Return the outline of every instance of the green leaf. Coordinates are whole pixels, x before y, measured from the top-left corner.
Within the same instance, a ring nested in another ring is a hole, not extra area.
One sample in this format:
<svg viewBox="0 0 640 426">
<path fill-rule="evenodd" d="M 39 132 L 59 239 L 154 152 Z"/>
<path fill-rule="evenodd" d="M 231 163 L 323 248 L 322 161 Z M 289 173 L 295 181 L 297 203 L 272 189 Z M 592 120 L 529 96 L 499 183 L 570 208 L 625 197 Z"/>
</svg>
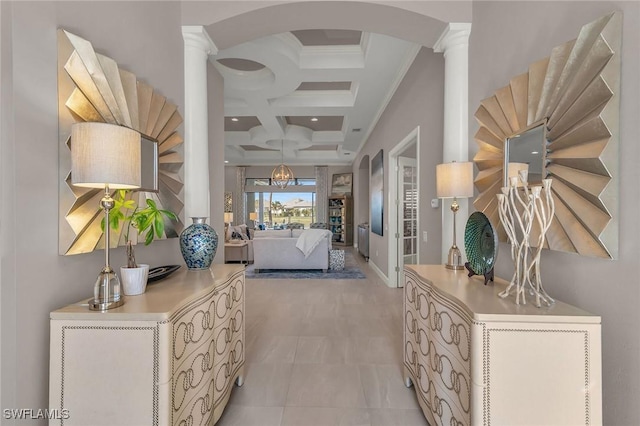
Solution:
<svg viewBox="0 0 640 426">
<path fill-rule="evenodd" d="M 158 213 L 155 217 L 155 223 L 156 237 L 161 238 L 164 232 L 164 222 L 162 216 Z"/>
<path fill-rule="evenodd" d="M 147 205 L 154 210 L 157 210 L 157 206 L 154 200 L 147 198 L 146 201 Z"/>
<path fill-rule="evenodd" d="M 122 208 L 129 210 L 132 210 L 136 208 L 136 204 L 134 200 L 126 200 L 128 201 L 124 201 L 121 205 L 121 209 Z"/>
<path fill-rule="evenodd" d="M 153 221 L 154 221 L 153 215 L 144 215 L 146 216 L 141 217 L 141 221 L 140 230 L 143 231 L 149 228 L 149 227 L 153 225 Z"/>
<path fill-rule="evenodd" d="M 177 215 L 172 212 L 168 210 L 158 210 L 167 217 L 173 220 L 177 220 Z"/>
<path fill-rule="evenodd" d="M 154 238 L 154 232 L 153 228 L 148 232 L 147 232 L 145 240 L 145 245 L 150 245 Z"/>
<path fill-rule="evenodd" d="M 115 214 L 110 214 L 109 217 L 110 225 L 111 229 L 118 229 L 119 223 L 119 219 L 118 215 L 114 213 Z"/>
</svg>

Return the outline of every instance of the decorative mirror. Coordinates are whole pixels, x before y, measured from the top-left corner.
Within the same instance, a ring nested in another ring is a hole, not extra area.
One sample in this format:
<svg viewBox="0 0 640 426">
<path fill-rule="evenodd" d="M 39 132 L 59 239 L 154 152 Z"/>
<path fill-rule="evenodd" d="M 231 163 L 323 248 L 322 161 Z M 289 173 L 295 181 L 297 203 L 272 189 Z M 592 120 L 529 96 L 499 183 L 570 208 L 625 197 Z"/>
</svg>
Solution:
<svg viewBox="0 0 640 426">
<path fill-rule="evenodd" d="M 474 137 L 480 148 L 474 159 L 479 171 L 475 181 L 479 194 L 474 203 L 475 208 L 489 217 L 504 241 L 505 235 L 499 220 L 496 197 L 509 171 L 508 164 L 528 164 L 530 172 L 540 170 L 543 177 L 552 179 L 552 188 L 556 211 L 552 224 L 547 234 L 547 248 L 594 257 L 615 258 L 618 253 L 618 226 L 617 219 L 618 185 L 617 174 L 621 29 L 622 14 L 616 12 L 583 26 L 577 38 L 553 49 L 551 56 L 531 64 L 528 71 L 511 79 L 510 84 L 497 90 L 494 95 L 482 101 L 474 116 L 481 126 Z M 532 158 L 538 147 L 540 155 Z M 515 139 L 530 140 L 522 143 Z"/>
<path fill-rule="evenodd" d="M 158 143 L 142 135 L 141 140 L 141 187 L 139 191 L 152 192 L 158 192 L 159 190 L 158 176 L 159 172 L 159 166 Z"/>
<path fill-rule="evenodd" d="M 518 176 L 519 170 L 526 170 L 528 173 L 528 182 L 532 185 L 542 185 L 542 179 L 547 177 L 545 173 L 544 167 L 546 160 L 547 143 L 546 126 L 546 120 L 540 123 L 536 123 L 520 132 L 509 136 L 505 139 L 504 156 L 504 173 L 503 186 L 508 186 L 508 178 L 512 176 Z"/>
<path fill-rule="evenodd" d="M 102 190 L 72 186 L 70 176 L 70 136 L 72 124 L 76 122 L 104 122 L 127 127 L 142 133 L 142 185 L 140 190 L 130 194 L 138 199 L 138 205 L 144 205 L 146 198 L 154 199 L 159 208 L 168 209 L 179 215 L 183 208 L 183 202 L 180 196 L 183 186 L 180 172 L 183 162 L 179 149 L 183 141 L 177 130 L 183 120 L 177 107 L 152 87 L 137 79 L 134 74 L 120 68 L 114 60 L 95 52 L 90 42 L 63 30 L 58 30 L 59 158 L 60 185 L 59 192 L 59 254 L 69 255 L 89 252 L 105 247 L 101 223 L 103 217 L 99 202 L 102 197 Z M 177 237 L 183 228 L 182 223 L 166 221 L 164 238 Z M 122 230 L 112 230 L 110 244 L 113 248 L 125 242 L 121 240 Z"/>
</svg>

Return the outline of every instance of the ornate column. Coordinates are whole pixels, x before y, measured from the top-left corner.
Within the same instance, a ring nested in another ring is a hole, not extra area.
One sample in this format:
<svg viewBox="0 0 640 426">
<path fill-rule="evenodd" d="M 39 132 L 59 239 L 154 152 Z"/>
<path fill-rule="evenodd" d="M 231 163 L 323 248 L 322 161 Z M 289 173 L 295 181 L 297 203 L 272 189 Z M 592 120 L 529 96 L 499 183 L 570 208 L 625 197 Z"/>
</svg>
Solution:
<svg viewBox="0 0 640 426">
<path fill-rule="evenodd" d="M 434 46 L 434 52 L 443 52 L 445 60 L 444 121 L 443 162 L 463 162 L 468 161 L 469 146 L 468 141 L 468 42 L 471 29 L 471 23 L 450 23 L 443 32 Z M 442 259 L 445 263 L 451 242 L 447 237 L 452 232 L 453 218 L 450 209 L 453 199 L 444 199 L 442 205 L 442 222 L 443 236 L 441 246 Z M 458 236 L 463 236 L 467 219 L 469 215 L 468 199 L 458 199 L 459 208 L 456 232 Z M 463 240 L 459 237 L 458 246 L 463 247 Z M 460 251 L 465 259 L 464 250 Z"/>
<path fill-rule="evenodd" d="M 184 42 L 185 115 L 184 123 L 185 133 L 184 149 L 185 159 L 184 171 L 185 175 L 185 217 L 210 218 L 209 171 L 208 136 L 207 63 L 209 55 L 217 53 L 217 48 L 202 26 L 183 26 L 182 31 Z"/>
</svg>

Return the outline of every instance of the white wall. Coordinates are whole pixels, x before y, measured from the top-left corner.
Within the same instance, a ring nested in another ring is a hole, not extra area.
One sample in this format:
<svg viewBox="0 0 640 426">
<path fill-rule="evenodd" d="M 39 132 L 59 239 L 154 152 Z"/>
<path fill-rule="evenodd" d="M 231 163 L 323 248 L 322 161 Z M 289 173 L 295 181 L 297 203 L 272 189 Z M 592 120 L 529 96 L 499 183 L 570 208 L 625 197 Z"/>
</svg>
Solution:
<svg viewBox="0 0 640 426">
<path fill-rule="evenodd" d="M 12 80 L 11 57 L 12 52 L 11 43 L 11 16 L 12 8 L 10 3 L 0 2 L 0 100 L 0 167 L 0 301 L 10 301 L 15 300 L 14 246 L 15 242 L 15 212 L 9 200 L 13 200 L 15 195 L 12 160 L 14 148 L 12 114 L 9 106 L 13 103 L 11 90 Z M 0 347 L 0 401 L 2 406 L 16 406 L 14 391 L 16 383 L 16 374 L 13 367 L 16 361 L 15 345 L 16 333 L 15 323 L 16 309 L 15 304 L 0 303 L 0 338 L 2 343 Z"/>
<path fill-rule="evenodd" d="M 444 59 L 442 54 L 433 53 L 432 49 L 422 48 L 395 93 L 370 136 L 367 142 L 354 161 L 354 188 L 359 188 L 359 170 L 362 157 L 367 154 L 371 160 L 382 148 L 384 155 L 383 163 L 384 171 L 384 228 L 383 237 L 370 232 L 369 250 L 370 260 L 388 277 L 388 231 L 389 205 L 388 195 L 389 181 L 389 151 L 404 139 L 416 126 L 420 126 L 420 171 L 419 226 L 418 235 L 422 235 L 423 231 L 427 231 L 430 239 L 426 244 L 420 238 L 420 263 L 440 263 L 441 219 L 440 209 L 431 209 L 430 200 L 436 196 L 435 183 L 435 166 L 442 161 L 444 86 Z M 354 209 L 356 217 L 361 217 L 360 211 L 362 207 L 357 205 Z"/>
<path fill-rule="evenodd" d="M 58 255 L 58 162 L 57 28 L 62 27 L 92 42 L 97 51 L 115 59 L 119 64 L 159 90 L 182 109 L 184 103 L 181 23 L 179 4 L 166 2 L 14 2 L 8 6 L 2 1 L 2 23 L 2 43 L 2 229 L 1 308 L 2 320 L 2 408 L 48 408 L 49 312 L 92 295 L 94 281 L 104 262 L 104 251 L 67 257 Z M 183 263 L 176 238 L 136 249 L 139 261 L 155 265 Z M 124 247 L 112 251 L 111 261 L 114 268 L 125 261 Z M 37 423 L 22 420 L 21 425 Z M 6 80 L 13 74 L 13 81 Z"/>
<path fill-rule="evenodd" d="M 550 54 L 552 48 L 575 38 L 583 25 L 615 10 L 623 10 L 621 104 L 619 152 L 620 200 L 620 255 L 618 260 L 604 260 L 557 252 L 545 251 L 542 258 L 542 278 L 545 288 L 551 296 L 602 316 L 603 347 L 604 413 L 604 425 L 640 425 L 640 405 L 636 403 L 640 390 L 640 336 L 636 328 L 640 320 L 640 289 L 637 276 L 638 261 L 640 254 L 638 215 L 640 208 L 640 187 L 638 130 L 640 73 L 640 3 L 623 1 L 607 2 L 477 2 L 473 6 L 473 25 L 470 42 L 470 103 L 469 118 L 473 117 L 480 101 L 508 83 L 510 78 L 526 71 L 529 64 Z M 500 246 L 497 276 L 510 277 L 514 270 L 508 255 L 508 247 L 504 244 Z M 474 122 L 470 122 L 471 158 L 477 150 L 472 138 L 479 126 Z"/>
</svg>

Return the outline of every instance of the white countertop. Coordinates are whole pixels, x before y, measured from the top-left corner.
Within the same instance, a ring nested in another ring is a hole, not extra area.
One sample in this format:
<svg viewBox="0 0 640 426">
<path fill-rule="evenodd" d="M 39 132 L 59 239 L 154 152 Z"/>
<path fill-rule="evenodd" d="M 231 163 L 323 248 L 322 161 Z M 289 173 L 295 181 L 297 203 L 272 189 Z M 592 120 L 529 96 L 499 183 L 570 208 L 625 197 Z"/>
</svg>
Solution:
<svg viewBox="0 0 640 426">
<path fill-rule="evenodd" d="M 91 311 L 88 307 L 88 299 L 67 306 L 50 313 L 50 318 L 58 320 L 92 320 L 92 315 L 97 320 L 134 320 L 167 321 L 178 307 L 183 306 L 190 300 L 196 299 L 228 281 L 231 276 L 244 271 L 244 265 L 214 264 L 209 270 L 189 271 L 185 265 L 165 279 L 147 284 L 146 293 L 135 296 L 124 296 L 125 302 L 122 306 L 106 311 Z"/>
<path fill-rule="evenodd" d="M 510 295 L 503 299 L 497 295 L 507 287 L 508 281 L 496 277 L 494 282 L 489 281 L 485 287 L 483 276 L 474 276 L 469 279 L 467 270 L 455 270 L 446 269 L 444 265 L 405 265 L 406 269 L 413 271 L 437 291 L 446 294 L 450 298 L 457 300 L 473 319 L 478 321 L 539 322 L 583 323 L 601 323 L 600 316 L 595 315 L 581 309 L 557 300 L 551 307 L 543 306 L 539 308 L 535 306 L 535 298 L 527 293 L 526 305 L 515 305 L 515 287 Z"/>
</svg>

